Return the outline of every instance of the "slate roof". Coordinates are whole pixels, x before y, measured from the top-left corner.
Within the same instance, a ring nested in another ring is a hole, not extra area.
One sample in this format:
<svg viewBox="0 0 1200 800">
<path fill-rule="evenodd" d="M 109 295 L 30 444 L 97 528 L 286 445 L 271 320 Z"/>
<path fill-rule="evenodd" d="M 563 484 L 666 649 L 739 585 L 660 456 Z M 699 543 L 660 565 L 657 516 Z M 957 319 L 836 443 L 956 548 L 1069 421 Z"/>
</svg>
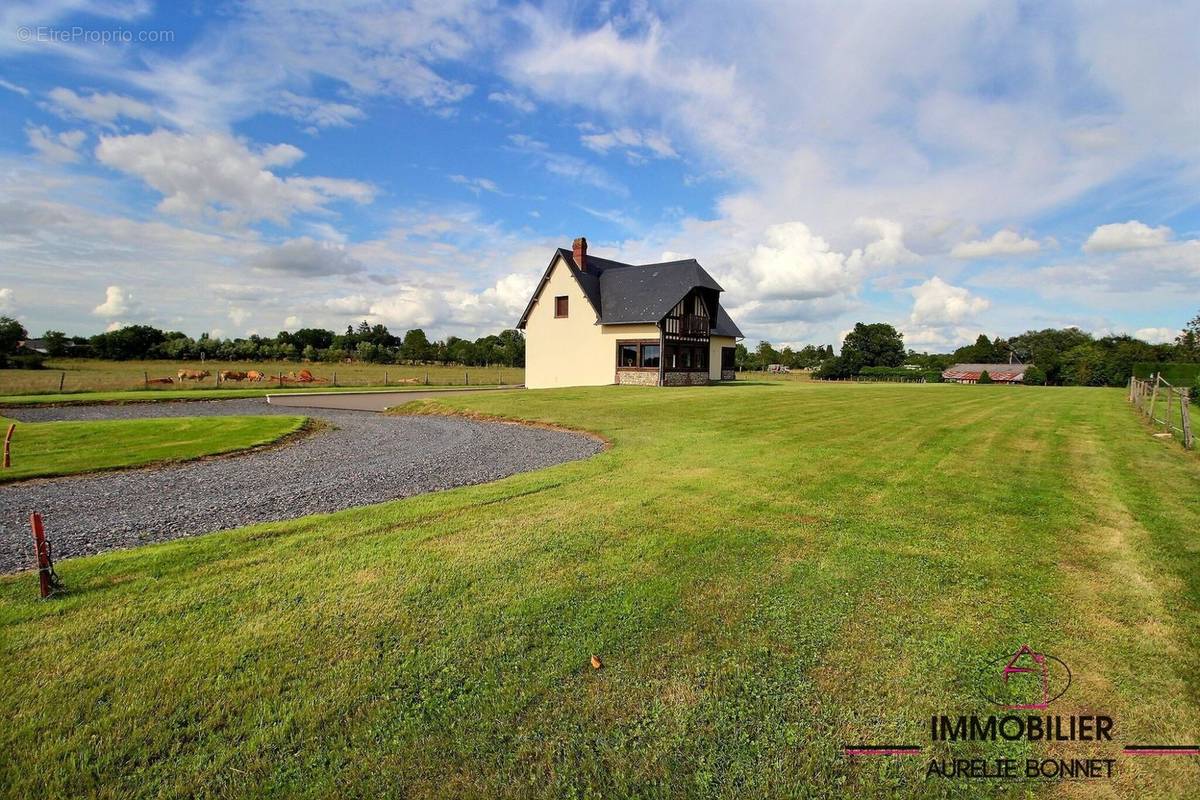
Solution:
<svg viewBox="0 0 1200 800">
<path fill-rule="evenodd" d="M 723 306 L 719 306 L 716 322 L 711 332 L 711 335 L 720 336 L 730 336 L 738 338 L 744 338 L 744 335 L 728 315 Z"/>
<path fill-rule="evenodd" d="M 560 248 L 548 267 L 542 283 L 547 280 L 556 258 L 561 256 L 596 312 L 601 324 L 657 323 L 695 287 L 721 292 L 722 288 L 695 259 L 636 265 L 619 262 L 588 254 L 586 258 L 588 270 L 584 272 L 576 268 L 571 251 Z M 743 337 L 741 332 L 719 304 L 717 318 L 712 331 L 713 335 Z M 532 298 L 517 326 L 523 327 L 534 303 Z"/>
</svg>

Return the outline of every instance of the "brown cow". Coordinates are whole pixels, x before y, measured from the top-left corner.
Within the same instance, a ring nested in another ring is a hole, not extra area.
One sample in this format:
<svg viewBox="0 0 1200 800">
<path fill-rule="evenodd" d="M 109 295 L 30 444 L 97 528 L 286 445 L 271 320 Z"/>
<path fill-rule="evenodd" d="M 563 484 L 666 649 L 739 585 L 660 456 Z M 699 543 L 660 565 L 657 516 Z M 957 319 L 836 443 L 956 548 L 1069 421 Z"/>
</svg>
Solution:
<svg viewBox="0 0 1200 800">
<path fill-rule="evenodd" d="M 172 378 L 168 377 L 160 378 L 148 379 L 146 384 L 155 385 L 170 385 L 174 382 Z"/>
<path fill-rule="evenodd" d="M 246 373 L 245 374 L 246 379 L 252 382 L 260 382 L 265 379 L 266 375 L 265 373 L 258 371 L 251 370 Z"/>
<path fill-rule="evenodd" d="M 187 380 L 203 381 L 205 378 L 209 377 L 211 373 L 206 370 L 202 371 L 192 370 L 184 370 L 182 369 L 177 372 L 177 379 L 181 382 Z"/>
<path fill-rule="evenodd" d="M 248 373 L 243 371 L 224 370 L 219 373 L 219 378 L 221 382 L 230 381 L 240 381 L 244 380 L 248 377 Z"/>
</svg>

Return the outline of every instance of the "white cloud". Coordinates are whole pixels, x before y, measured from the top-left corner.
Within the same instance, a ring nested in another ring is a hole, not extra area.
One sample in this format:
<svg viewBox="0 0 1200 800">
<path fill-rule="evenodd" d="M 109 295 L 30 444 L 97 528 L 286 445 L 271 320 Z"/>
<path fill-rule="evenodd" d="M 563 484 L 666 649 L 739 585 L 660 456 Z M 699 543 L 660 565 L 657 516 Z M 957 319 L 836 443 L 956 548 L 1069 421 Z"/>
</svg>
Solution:
<svg viewBox="0 0 1200 800">
<path fill-rule="evenodd" d="M 291 330 L 300 328 L 302 324 L 301 318 L 296 315 L 288 315 L 283 322 L 283 329 L 287 330 Z"/>
<path fill-rule="evenodd" d="M 1127 222 L 1102 225 L 1095 229 L 1083 246 L 1084 252 L 1095 253 L 1116 252 L 1161 247 L 1170 241 L 1172 231 L 1168 226 L 1151 227 L 1137 220 L 1132 220 Z"/>
<path fill-rule="evenodd" d="M 350 255 L 346 247 L 332 242 L 320 242 L 307 237 L 300 237 L 263 251 L 250 260 L 250 265 L 257 270 L 286 274 L 303 277 L 319 277 L 341 275 L 352 275 L 366 270 L 362 263 Z"/>
<path fill-rule="evenodd" d="M 740 86 L 732 59 L 729 67 L 691 56 L 701 48 L 689 46 L 676 47 L 671 34 L 653 15 L 642 14 L 642 23 L 625 30 L 619 20 L 610 20 L 592 30 L 576 31 L 570 20 L 557 18 L 552 11 L 542 12 L 523 6 L 515 16 L 529 29 L 530 45 L 507 54 L 504 68 L 510 80 L 549 102 L 572 102 L 621 117 L 641 112 L 668 116 L 674 124 L 684 124 L 696 138 L 723 146 L 735 141 L 748 142 L 747 132 L 756 129 L 762 117 L 753 105 L 754 95 Z"/>
<path fill-rule="evenodd" d="M 766 242 L 757 245 L 746 263 L 745 269 L 732 275 L 732 282 L 744 298 L 802 300 L 856 294 L 862 279 L 868 271 L 909 260 L 913 256 L 904 245 L 902 226 L 890 220 L 878 219 L 859 219 L 859 228 L 874 231 L 878 238 L 866 246 L 846 254 L 833 250 L 826 240 L 814 234 L 806 224 L 797 221 L 771 226 L 766 231 Z"/>
<path fill-rule="evenodd" d="M 49 91 L 49 108 L 57 114 L 66 118 L 82 119 L 110 128 L 115 127 L 116 120 L 124 118 L 147 122 L 157 119 L 159 115 L 151 105 L 130 97 L 111 93 L 94 92 L 86 96 L 82 96 L 67 88 L 59 87 Z"/>
<path fill-rule="evenodd" d="M 860 276 L 848 264 L 844 254 L 833 251 L 825 240 L 813 234 L 803 222 L 792 222 L 770 227 L 766 232 L 767 241 L 757 246 L 747 265 L 746 276 L 752 284 L 745 294 L 770 299 L 810 299 L 857 291 Z"/>
<path fill-rule="evenodd" d="M 340 314 L 357 316 L 369 314 L 371 310 L 371 301 L 364 295 L 358 294 L 328 299 L 324 303 L 324 307 L 329 310 Z"/>
<path fill-rule="evenodd" d="M 628 196 L 629 190 L 603 170 L 579 157 L 553 151 L 546 143 L 524 134 L 513 134 L 508 137 L 509 142 L 519 151 L 527 154 L 542 164 L 547 171 L 571 181 L 588 185 L 624 196 Z"/>
<path fill-rule="evenodd" d="M 230 129 L 233 123 L 268 109 L 294 117 L 316 129 L 353 122 L 361 117 L 357 104 L 299 99 L 290 90 L 305 86 L 333 86 L 343 98 L 385 97 L 435 110 L 451 108 L 474 91 L 471 84 L 444 75 L 443 64 L 480 53 L 490 35 L 492 8 L 463 0 L 401 5 L 366 1 L 347 5 L 306 1 L 262 0 L 234 5 L 215 35 L 205 37 L 178 57 L 130 62 L 117 72 L 125 80 L 156 99 L 156 104 L 173 124 L 185 130 Z M 73 54 L 86 60 L 91 54 L 77 51 Z M 111 57 L 104 66 L 111 70 Z"/>
<path fill-rule="evenodd" d="M 86 138 L 86 134 L 79 130 L 66 131 L 55 134 L 47 126 L 27 126 L 25 131 L 29 145 L 36 151 L 41 158 L 60 163 L 71 163 L 80 160 L 79 148 Z"/>
<path fill-rule="evenodd" d="M 962 259 L 977 259 L 1005 255 L 1021 255 L 1036 252 L 1042 247 L 1036 240 L 1021 236 L 1018 232 L 1008 229 L 1001 229 L 988 239 L 959 242 L 955 244 L 950 253 L 952 257 Z"/>
<path fill-rule="evenodd" d="M 599 153 L 606 154 L 615 147 L 623 150 L 631 161 L 637 162 L 650 158 L 674 158 L 678 157 L 667 136 L 659 132 L 648 131 L 644 132 L 628 127 L 624 127 L 599 133 L 587 133 L 581 136 L 581 142 L 590 149 Z"/>
<path fill-rule="evenodd" d="M 288 166 L 303 157 L 303 151 L 287 143 L 252 149 L 243 141 L 223 133 L 185 134 L 158 130 L 150 134 L 101 137 L 95 156 L 106 165 L 138 177 L 164 196 L 158 210 L 187 218 L 197 218 L 209 214 L 229 225 L 264 220 L 285 224 L 293 213 L 319 211 L 332 202 L 345 199 L 364 204 L 373 200 L 373 187 L 357 180 L 320 177 L 279 177 L 270 168 Z"/>
<path fill-rule="evenodd" d="M 1065 296 L 1094 315 L 1102 309 L 1110 323 L 1113 312 L 1124 311 L 1139 319 L 1149 310 L 1159 308 L 1170 299 L 1200 296 L 1200 238 L 1169 242 L 1156 248 L 1112 252 L 1103 258 L 1087 256 L 1045 265 L 1032 270 L 1009 267 L 983 272 L 973 277 L 973 285 L 1013 289 L 1043 297 L 1057 309 Z"/>
<path fill-rule="evenodd" d="M 123 288 L 112 284 L 106 288 L 104 302 L 94 308 L 92 313 L 98 316 L 111 318 L 126 314 L 131 308 L 131 299 Z"/>
<path fill-rule="evenodd" d="M 957 324 L 975 316 L 988 308 L 991 304 L 984 298 L 971 295 L 967 289 L 950 285 L 936 275 L 925 282 L 911 289 L 914 300 L 910 321 L 913 325 L 938 326 Z"/>
<path fill-rule="evenodd" d="M 0 78 L 0 87 L 25 97 L 29 96 L 30 92 L 27 88 Z"/>
<path fill-rule="evenodd" d="M 1172 343 L 1180 333 L 1180 330 L 1163 327 L 1150 327 L 1138 329 L 1134 334 L 1135 338 L 1154 344 Z"/>
<path fill-rule="evenodd" d="M 234 306 L 230 306 L 226 314 L 236 327 L 241 327 L 251 316 L 251 312 L 244 308 Z"/>
<path fill-rule="evenodd" d="M 490 101 L 502 104 L 507 105 L 523 113 L 531 113 L 536 109 L 536 105 L 526 97 L 517 93 L 509 92 L 492 92 L 487 96 Z"/>
<path fill-rule="evenodd" d="M 479 177 L 474 178 L 459 174 L 449 175 L 449 179 L 453 182 L 467 187 L 477 195 L 482 191 L 498 194 L 504 194 L 496 183 L 490 179 Z"/>
<path fill-rule="evenodd" d="M 8 314 L 13 312 L 15 308 L 15 298 L 13 289 L 5 287 L 0 289 L 0 313 Z"/>
<path fill-rule="evenodd" d="M 446 319 L 449 310 L 443 295 L 432 289 L 412 286 L 403 288 L 396 292 L 373 301 L 369 310 L 369 315 L 385 324 L 397 326 L 401 329 L 430 326 L 436 322 Z"/>
<path fill-rule="evenodd" d="M 123 321 L 113 320 L 115 321 L 108 322 L 105 327 L 105 332 L 113 332 L 128 327 L 130 327 L 131 323 Z"/>
<path fill-rule="evenodd" d="M 279 113 L 310 124 L 313 128 L 348 127 L 366 116 L 361 108 L 347 103 L 326 101 L 317 98 L 299 95 L 288 91 L 282 91 L 279 96 L 275 110 Z"/>
</svg>

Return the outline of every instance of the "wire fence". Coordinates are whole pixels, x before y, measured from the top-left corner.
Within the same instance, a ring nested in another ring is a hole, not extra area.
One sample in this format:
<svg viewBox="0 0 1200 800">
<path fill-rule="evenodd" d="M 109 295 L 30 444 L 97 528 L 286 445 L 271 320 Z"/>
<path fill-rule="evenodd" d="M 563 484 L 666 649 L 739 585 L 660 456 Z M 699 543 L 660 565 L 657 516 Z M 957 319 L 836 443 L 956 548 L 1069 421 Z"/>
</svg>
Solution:
<svg viewBox="0 0 1200 800">
<path fill-rule="evenodd" d="M 1194 439 L 1191 426 L 1189 406 L 1189 389 L 1175 386 L 1162 378 L 1161 374 L 1154 374 L 1151 379 L 1143 380 L 1131 376 L 1129 387 L 1129 400 L 1140 413 L 1148 419 L 1153 427 L 1157 428 L 1161 425 L 1162 431 L 1154 435 L 1176 437 L 1181 441 L 1185 449 L 1193 449 Z"/>
</svg>

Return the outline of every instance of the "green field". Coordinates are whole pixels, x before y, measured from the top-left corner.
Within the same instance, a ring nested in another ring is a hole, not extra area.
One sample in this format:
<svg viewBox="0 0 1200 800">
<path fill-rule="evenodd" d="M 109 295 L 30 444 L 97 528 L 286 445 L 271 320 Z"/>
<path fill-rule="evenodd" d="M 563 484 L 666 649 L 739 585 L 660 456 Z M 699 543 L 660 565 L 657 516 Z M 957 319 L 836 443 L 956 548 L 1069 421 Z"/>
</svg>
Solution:
<svg viewBox="0 0 1200 800">
<path fill-rule="evenodd" d="M 165 393 L 243 389 L 252 394 L 260 394 L 265 390 L 279 390 L 278 376 L 307 369 L 322 382 L 309 385 L 315 388 L 385 386 L 403 387 L 429 384 L 434 386 L 471 385 L 519 384 L 523 382 L 523 368 L 445 366 L 441 365 L 400 365 L 288 362 L 171 361 L 167 360 L 111 361 L 96 359 L 51 359 L 40 370 L 0 369 L 0 395 L 53 394 L 77 392 L 114 392 L 136 390 Z M 228 382 L 218 387 L 216 375 L 223 370 L 263 372 L 271 378 L 260 383 Z M 147 386 L 146 379 L 174 378 L 181 369 L 211 372 L 204 381 Z M 306 386 L 286 380 L 285 387 Z"/>
<path fill-rule="evenodd" d="M 25 423 L 0 417 L 0 436 L 13 421 L 17 424 L 11 446 L 12 467 L 0 471 L 0 483 L 38 477 L 47 477 L 137 466 L 153 463 L 188 460 L 272 443 L 299 430 L 306 421 L 303 416 L 231 416 L 227 417 L 184 417 L 151 419 Z"/>
<path fill-rule="evenodd" d="M 1113 781 L 1007 784 L 925 780 L 929 757 L 1117 757 L 1125 743 L 1196 743 L 1200 730 L 1200 458 L 1152 435 L 1117 390 L 782 382 L 692 389 L 603 388 L 446 397 L 443 406 L 585 428 L 607 436 L 613 447 L 597 457 L 495 482 L 362 509 L 254 527 L 61 563 L 69 595 L 38 603 L 30 574 L 1 579 L 0 784 L 8 796 L 733 797 L 1015 796 L 1183 797 L 1200 795 L 1200 772 L 1190 758 L 1121 759 Z M 1105 745 L 929 745 L 930 714 L 992 713 L 983 665 L 1026 642 L 1069 663 L 1075 681 L 1052 713 L 1106 713 L 1116 719 L 1116 742 Z M 921 744 L 924 757 L 846 760 L 845 743 Z"/>
<path fill-rule="evenodd" d="M 385 390 L 382 386 L 367 390 L 360 387 L 331 387 L 274 389 L 270 388 L 210 389 L 202 391 L 192 390 L 156 390 L 96 391 L 57 394 L 0 395 L 0 408 L 45 405 L 114 404 L 185 400 L 196 401 L 261 397 L 271 395 L 341 392 L 372 391 L 402 392 L 407 391 L 457 391 L 466 387 L 413 385 L 401 386 L 389 386 Z"/>
</svg>

